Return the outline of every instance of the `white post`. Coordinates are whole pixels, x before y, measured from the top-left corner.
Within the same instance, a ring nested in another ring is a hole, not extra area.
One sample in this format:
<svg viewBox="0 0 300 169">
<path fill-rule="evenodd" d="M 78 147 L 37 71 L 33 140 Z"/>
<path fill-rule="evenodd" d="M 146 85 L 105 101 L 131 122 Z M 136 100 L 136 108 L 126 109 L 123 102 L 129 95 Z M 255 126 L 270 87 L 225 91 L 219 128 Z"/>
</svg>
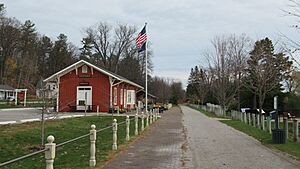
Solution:
<svg viewBox="0 0 300 169">
<path fill-rule="evenodd" d="M 138 114 L 136 114 L 135 117 L 135 135 L 138 135 Z"/>
<path fill-rule="evenodd" d="M 141 115 L 141 131 L 145 130 L 144 129 L 144 112 L 142 112 Z"/>
<path fill-rule="evenodd" d="M 262 130 L 265 131 L 265 116 L 263 115 L 261 116 Z"/>
<path fill-rule="evenodd" d="M 147 113 L 146 116 L 146 127 L 150 126 L 149 125 L 149 113 Z"/>
<path fill-rule="evenodd" d="M 56 84 L 57 85 L 56 100 L 56 112 L 59 112 L 59 107 L 60 109 L 59 104 L 60 94 L 59 96 L 60 88 L 60 79 L 58 76 Z"/>
<path fill-rule="evenodd" d="M 244 114 L 244 123 L 247 124 L 247 116 L 246 112 L 242 113 Z"/>
<path fill-rule="evenodd" d="M 87 110 L 87 92 L 85 92 L 85 108 L 84 112 L 85 112 L 84 116 L 86 116 Z"/>
<path fill-rule="evenodd" d="M 272 123 L 271 123 L 272 121 L 272 117 L 270 115 L 268 118 L 268 129 L 270 134 L 272 134 Z"/>
<path fill-rule="evenodd" d="M 297 141 L 298 139 L 298 133 L 299 131 L 298 126 L 298 122 L 295 118 L 293 121 L 293 125 L 294 131 L 293 129 L 294 137 L 294 141 Z"/>
<path fill-rule="evenodd" d="M 146 69 L 145 74 L 146 77 L 145 82 L 145 106 L 146 110 L 144 111 L 148 112 L 148 56 L 147 45 L 147 41 L 145 41 L 145 71 Z M 145 22 L 145 32 L 146 30 L 147 22 L 146 24 Z"/>
<path fill-rule="evenodd" d="M 53 136 L 51 135 L 47 137 L 47 139 L 48 143 L 46 144 L 45 145 L 45 149 L 47 149 L 47 151 L 45 151 L 46 167 L 46 169 L 53 169 L 53 165 L 55 156 L 55 152 L 56 144 L 52 142 L 55 140 Z"/>
<path fill-rule="evenodd" d="M 95 125 L 91 125 L 90 136 L 90 158 L 89 163 L 90 167 L 94 167 L 96 164 L 96 160 L 95 156 L 96 150 L 96 129 L 95 131 L 96 126 Z"/>
<path fill-rule="evenodd" d="M 248 115 L 248 124 L 251 125 L 251 113 L 247 113 Z"/>
<path fill-rule="evenodd" d="M 112 150 L 117 150 L 117 119 L 114 119 L 112 124 L 113 138 Z"/>
<path fill-rule="evenodd" d="M 15 105 L 17 105 L 18 95 L 18 90 L 16 88 L 15 92 L 16 90 L 15 99 Z"/>
<path fill-rule="evenodd" d="M 97 105 L 97 116 L 99 116 L 99 105 Z"/>
<path fill-rule="evenodd" d="M 253 126 L 256 127 L 256 120 L 255 113 L 252 114 L 253 120 Z"/>
<path fill-rule="evenodd" d="M 150 112 L 150 124 L 152 124 L 153 120 L 153 115 L 151 111 Z"/>
<path fill-rule="evenodd" d="M 24 98 L 24 107 L 26 107 L 26 103 L 27 93 L 27 89 L 25 89 Z"/>
<path fill-rule="evenodd" d="M 128 114 L 126 117 L 126 141 L 129 141 L 130 139 L 130 128 L 129 130 L 130 124 L 130 120 Z"/>
<path fill-rule="evenodd" d="M 240 112 L 240 121 L 243 122 L 243 114 L 244 113 Z"/>
<path fill-rule="evenodd" d="M 260 114 L 257 114 L 257 128 L 261 128 L 260 125 Z"/>
<path fill-rule="evenodd" d="M 109 90 L 110 94 L 110 108 L 109 106 L 110 110 L 113 106 L 113 102 L 112 104 L 113 100 L 113 94 L 112 89 L 114 81 L 114 80 L 110 75 L 109 79 L 110 85 L 110 92 Z"/>
<path fill-rule="evenodd" d="M 117 106 L 117 113 L 119 116 L 119 106 Z"/>
</svg>

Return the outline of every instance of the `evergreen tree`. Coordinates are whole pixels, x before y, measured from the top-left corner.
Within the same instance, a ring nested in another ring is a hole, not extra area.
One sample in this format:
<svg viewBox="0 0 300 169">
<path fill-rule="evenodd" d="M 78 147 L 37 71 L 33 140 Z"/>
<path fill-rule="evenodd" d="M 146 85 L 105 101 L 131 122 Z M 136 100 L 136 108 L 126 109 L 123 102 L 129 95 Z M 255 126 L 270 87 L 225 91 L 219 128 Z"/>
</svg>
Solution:
<svg viewBox="0 0 300 169">
<path fill-rule="evenodd" d="M 283 53 L 274 53 L 274 47 L 271 40 L 267 38 L 261 40 L 256 42 L 254 48 L 250 53 L 250 57 L 248 61 L 247 75 L 246 79 L 246 86 L 252 91 L 253 95 L 253 108 L 256 108 L 256 98 L 258 98 L 258 105 L 261 113 L 264 102 L 267 95 L 268 94 L 275 91 L 280 91 L 281 86 L 280 82 L 289 76 L 289 73 L 291 69 L 292 63 Z"/>
</svg>

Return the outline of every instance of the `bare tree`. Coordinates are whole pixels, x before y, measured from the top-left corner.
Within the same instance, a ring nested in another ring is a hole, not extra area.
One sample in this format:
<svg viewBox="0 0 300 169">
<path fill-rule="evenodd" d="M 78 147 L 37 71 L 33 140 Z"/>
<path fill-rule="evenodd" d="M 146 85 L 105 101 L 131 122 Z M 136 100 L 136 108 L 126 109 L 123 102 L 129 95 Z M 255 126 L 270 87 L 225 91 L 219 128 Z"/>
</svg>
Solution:
<svg viewBox="0 0 300 169">
<path fill-rule="evenodd" d="M 89 54 L 90 59 L 95 63 L 106 68 L 107 69 L 117 73 L 119 61 L 124 57 L 124 53 L 128 52 L 128 49 L 132 49 L 132 45 L 135 39 L 134 37 L 136 32 L 136 28 L 132 26 L 124 25 L 120 24 L 115 28 L 114 28 L 106 23 L 99 23 L 98 25 L 86 29 L 85 32 L 86 35 L 82 42 L 84 46 L 82 50 L 87 54 Z"/>
<path fill-rule="evenodd" d="M 236 96 L 237 100 L 237 109 L 240 110 L 241 106 L 241 101 L 240 96 L 242 84 L 242 77 L 243 77 L 245 73 L 246 63 L 249 56 L 249 52 L 251 44 L 251 42 L 249 38 L 243 34 L 243 35 L 238 36 L 234 35 L 231 35 L 228 39 L 227 53 L 230 59 L 229 66 L 231 67 L 232 71 L 232 75 L 234 79 L 235 86 L 237 90 Z"/>
<path fill-rule="evenodd" d="M 170 79 L 158 77 L 156 76 L 152 78 L 151 77 L 149 88 L 149 93 L 150 93 L 158 97 L 158 102 L 164 103 L 168 103 L 170 101 L 171 95 L 171 86 L 170 88 L 172 81 Z"/>
<path fill-rule="evenodd" d="M 212 81 L 213 92 L 218 102 L 222 107 L 224 110 L 234 103 L 234 98 L 237 91 L 237 89 L 234 85 L 234 81 L 232 77 L 233 74 L 230 65 L 231 57 L 228 53 L 228 45 L 229 43 L 227 38 L 225 37 L 215 37 L 212 43 L 214 51 L 215 52 L 209 53 L 207 53 L 206 56 L 208 58 L 209 64 L 209 68 L 210 72 L 212 75 L 213 83 Z"/>
</svg>

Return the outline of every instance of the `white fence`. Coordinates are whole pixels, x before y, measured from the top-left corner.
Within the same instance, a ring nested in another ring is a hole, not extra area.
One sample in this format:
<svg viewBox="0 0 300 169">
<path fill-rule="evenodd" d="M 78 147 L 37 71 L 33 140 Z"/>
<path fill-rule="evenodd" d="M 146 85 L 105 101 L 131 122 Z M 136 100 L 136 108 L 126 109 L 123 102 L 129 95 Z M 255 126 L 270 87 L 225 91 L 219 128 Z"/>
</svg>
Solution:
<svg viewBox="0 0 300 169">
<path fill-rule="evenodd" d="M 151 124 L 152 124 L 161 117 L 159 114 L 159 109 L 155 109 L 147 113 L 144 114 L 142 111 L 141 115 L 136 114 L 135 117 L 130 119 L 128 115 L 125 121 L 119 123 L 118 124 L 116 119 L 113 119 L 112 125 L 98 130 L 96 130 L 96 126 L 92 123 L 89 133 L 75 138 L 59 144 L 54 143 L 55 139 L 54 136 L 50 135 L 47 138 L 48 143 L 46 145 L 45 143 L 45 148 L 36 152 L 14 159 L 8 161 L 0 164 L 0 167 L 6 166 L 8 165 L 16 162 L 33 156 L 37 154 L 45 152 L 45 157 L 46 169 L 53 169 L 53 165 L 55 161 L 55 158 L 56 148 L 74 142 L 78 140 L 86 137 L 90 137 L 90 146 L 88 151 L 90 151 L 89 166 L 91 167 L 95 167 L 96 165 L 96 139 L 97 133 L 111 128 L 112 130 L 112 150 L 117 150 L 118 148 L 117 141 L 118 125 L 120 125 L 125 124 L 126 126 L 126 131 L 125 129 L 126 135 L 125 140 L 128 141 L 130 140 L 130 133 L 134 131 L 131 131 L 130 130 L 130 125 L 132 120 L 134 120 L 135 128 L 134 130 L 135 135 L 138 135 L 138 121 L 140 118 L 141 122 L 141 127 L 140 125 L 141 131 L 142 131 Z M 146 127 L 144 123 L 144 122 L 146 119 Z"/>
<path fill-rule="evenodd" d="M 257 113 L 241 112 L 233 110 L 232 110 L 229 115 L 231 119 L 238 120 L 239 120 L 244 123 L 263 130 L 269 132 L 271 135 L 272 131 L 272 119 L 269 115 L 268 117 L 261 115 Z M 205 105 L 200 105 L 190 104 L 191 107 L 198 108 L 202 108 L 201 109 L 215 114 L 218 116 L 222 117 L 226 116 L 225 111 L 220 107 L 222 106 L 211 104 L 212 103 L 208 103 Z M 297 119 L 290 120 L 288 119 L 284 119 L 283 121 L 283 125 L 285 130 L 286 136 L 287 139 L 288 137 L 288 132 L 289 128 L 288 123 L 293 123 L 293 128 L 292 126 L 293 134 L 293 140 L 296 141 L 298 140 L 299 132 L 299 125 Z"/>
<path fill-rule="evenodd" d="M 214 113 L 216 115 L 220 117 L 224 117 L 225 116 L 225 112 L 220 105 L 210 104 L 212 103 L 208 103 L 205 105 L 199 105 L 191 104 L 189 105 L 195 108 L 200 108 L 208 112 Z"/>
</svg>

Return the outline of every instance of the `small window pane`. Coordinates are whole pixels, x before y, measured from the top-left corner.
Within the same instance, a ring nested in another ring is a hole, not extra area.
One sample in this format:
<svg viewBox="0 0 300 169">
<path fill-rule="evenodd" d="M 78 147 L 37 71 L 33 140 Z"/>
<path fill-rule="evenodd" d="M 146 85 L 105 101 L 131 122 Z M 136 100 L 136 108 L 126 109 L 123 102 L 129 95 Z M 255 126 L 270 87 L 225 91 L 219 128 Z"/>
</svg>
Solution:
<svg viewBox="0 0 300 169">
<path fill-rule="evenodd" d="M 85 104 L 85 100 L 79 100 L 79 104 L 80 106 L 84 106 Z"/>
<path fill-rule="evenodd" d="M 88 66 L 84 65 L 82 67 L 82 73 L 87 73 L 87 67 Z"/>
</svg>

